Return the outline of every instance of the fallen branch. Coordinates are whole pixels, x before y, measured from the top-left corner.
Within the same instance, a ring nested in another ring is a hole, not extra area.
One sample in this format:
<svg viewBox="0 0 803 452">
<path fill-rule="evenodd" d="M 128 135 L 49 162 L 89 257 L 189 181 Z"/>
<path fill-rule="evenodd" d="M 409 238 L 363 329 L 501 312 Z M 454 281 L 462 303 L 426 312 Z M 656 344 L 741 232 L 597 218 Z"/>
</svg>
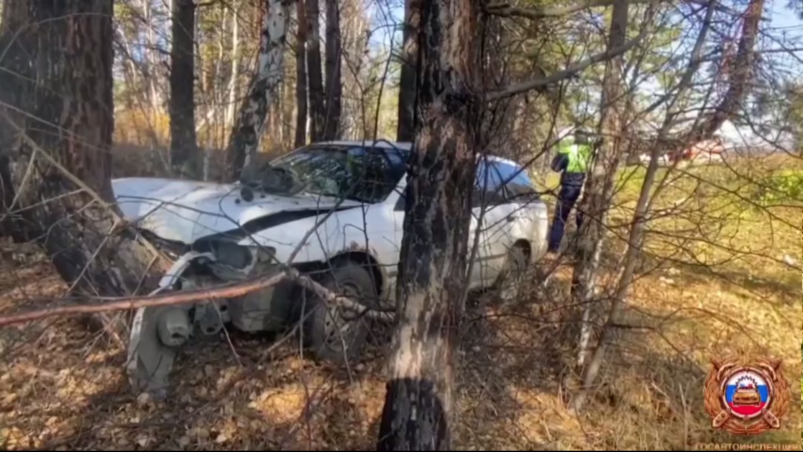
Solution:
<svg viewBox="0 0 803 452">
<path fill-rule="evenodd" d="M 291 268 L 287 270 L 290 278 L 294 280 L 303 287 L 314 292 L 328 304 L 333 305 L 338 305 L 344 308 L 355 311 L 359 314 L 374 319 L 386 321 L 392 321 L 396 318 L 394 312 L 375 310 L 371 309 L 346 297 L 340 296 L 331 291 L 313 280 L 308 276 L 299 273 L 296 269 Z"/>
<path fill-rule="evenodd" d="M 186 304 L 204 300 L 216 300 L 233 298 L 273 286 L 287 278 L 318 295 L 326 304 L 339 306 L 370 318 L 387 321 L 391 321 L 395 318 L 392 312 L 374 310 L 350 299 L 336 294 L 295 269 L 291 268 L 269 277 L 262 277 L 232 285 L 155 295 L 130 297 L 95 297 L 96 304 L 61 305 L 49 308 L 32 310 L 0 317 L 0 327 L 33 321 L 56 316 L 73 316 L 145 308 Z"/>
<path fill-rule="evenodd" d="M 0 326 L 4 326 L 33 321 L 55 316 L 71 316 L 153 307 L 185 304 L 202 300 L 212 300 L 236 297 L 277 284 L 286 276 L 283 272 L 268 278 L 262 278 L 233 285 L 214 288 L 135 297 L 99 297 L 94 299 L 101 303 L 95 304 L 65 305 L 43 309 L 39 309 L 0 317 Z"/>
</svg>

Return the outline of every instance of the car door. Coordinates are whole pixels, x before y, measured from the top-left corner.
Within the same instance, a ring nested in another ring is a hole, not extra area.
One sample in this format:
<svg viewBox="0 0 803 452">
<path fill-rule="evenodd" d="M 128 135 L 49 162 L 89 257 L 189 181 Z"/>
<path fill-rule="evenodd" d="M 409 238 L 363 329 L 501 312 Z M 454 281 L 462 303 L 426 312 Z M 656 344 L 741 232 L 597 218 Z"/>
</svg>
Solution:
<svg viewBox="0 0 803 452">
<path fill-rule="evenodd" d="M 394 228 L 394 247 L 399 250 L 396 256 L 397 264 L 400 253 L 403 236 L 406 202 L 405 196 L 406 182 L 406 175 L 393 194 L 388 198 L 393 207 L 392 213 Z M 475 255 L 473 265 L 471 265 L 472 273 L 469 279 L 469 288 L 474 289 L 482 286 L 482 278 L 479 277 L 480 273 L 482 256 L 486 254 L 482 250 L 484 249 L 482 240 L 481 239 L 479 250 Z M 474 202 L 475 206 L 472 210 L 469 229 L 469 253 L 474 243 L 474 237 L 480 230 L 479 226 L 480 209 L 475 190 Z M 389 276 L 395 282 L 397 275 L 396 269 L 392 269 Z"/>
<path fill-rule="evenodd" d="M 478 164 L 475 190 L 473 198 L 472 221 L 473 228 L 469 244 L 469 252 L 473 249 L 475 236 L 478 237 L 477 247 L 474 265 L 471 276 L 472 287 L 485 287 L 494 282 L 502 268 L 507 251 L 505 247 L 506 237 L 509 233 L 508 216 L 510 212 L 509 206 L 505 205 L 505 189 L 500 176 L 494 165 L 492 160 L 484 158 Z"/>
<path fill-rule="evenodd" d="M 521 239 L 527 240 L 531 246 L 532 252 L 531 258 L 535 259 L 540 258 L 546 246 L 546 237 L 548 226 L 548 213 L 546 207 L 528 176 L 526 170 L 513 162 L 501 161 L 496 163 L 497 168 L 505 184 L 507 196 L 506 204 L 510 210 L 509 227 L 506 231 L 509 235 L 507 239 L 509 246 Z"/>
</svg>

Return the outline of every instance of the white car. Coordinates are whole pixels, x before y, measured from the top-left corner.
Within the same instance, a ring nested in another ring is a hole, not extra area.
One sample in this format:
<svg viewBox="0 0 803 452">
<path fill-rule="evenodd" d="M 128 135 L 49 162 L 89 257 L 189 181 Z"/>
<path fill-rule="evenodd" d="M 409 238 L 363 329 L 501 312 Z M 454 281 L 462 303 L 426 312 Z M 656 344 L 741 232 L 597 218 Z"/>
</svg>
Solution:
<svg viewBox="0 0 803 452">
<path fill-rule="evenodd" d="M 278 263 L 289 264 L 333 291 L 339 290 L 371 309 L 393 311 L 396 278 L 403 233 L 407 160 L 412 146 L 408 143 L 337 141 L 304 146 L 261 167 L 253 165 L 238 185 L 153 178 L 125 178 L 111 181 L 120 210 L 159 247 L 177 261 L 159 285 L 164 289 L 188 290 L 280 272 Z M 186 306 L 141 309 L 135 316 L 129 353 L 129 373 L 138 389 L 163 391 L 177 348 L 196 335 L 218 335 L 226 322 L 245 332 L 278 331 L 295 325 L 302 319 L 304 336 L 317 358 L 339 360 L 357 357 L 369 332 L 366 318 L 329 306 L 289 281 L 238 298 Z M 469 248 L 479 239 L 470 277 L 470 289 L 491 288 L 512 277 L 545 254 L 548 223 L 547 210 L 524 170 L 514 162 L 496 157 L 484 157 L 479 161 Z"/>
</svg>

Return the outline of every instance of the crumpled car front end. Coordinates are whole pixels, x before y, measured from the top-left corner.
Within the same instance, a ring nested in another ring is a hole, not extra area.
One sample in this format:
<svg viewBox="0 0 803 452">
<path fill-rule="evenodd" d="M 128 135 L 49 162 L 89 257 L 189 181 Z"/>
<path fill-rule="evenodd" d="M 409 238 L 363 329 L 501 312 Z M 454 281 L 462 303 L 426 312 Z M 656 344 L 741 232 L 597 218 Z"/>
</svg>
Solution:
<svg viewBox="0 0 803 452">
<path fill-rule="evenodd" d="M 276 249 L 269 246 L 249 246 L 243 231 L 250 221 L 305 208 L 304 200 L 299 201 L 277 197 L 262 197 L 261 202 L 243 203 L 232 186 L 161 179 L 135 178 L 112 181 L 119 206 L 128 220 L 134 222 L 143 235 L 175 263 L 162 278 L 156 292 L 189 291 L 218 287 L 257 278 L 267 278 L 281 271 L 276 259 Z M 230 298 L 202 299 L 187 304 L 142 308 L 136 313 L 131 331 L 127 368 L 131 384 L 136 391 L 146 391 L 157 397 L 165 397 L 168 386 L 168 378 L 178 349 L 198 336 L 218 336 L 228 322 L 243 332 L 277 331 L 286 327 L 293 313 L 291 300 L 296 289 L 288 280 L 265 288 Z"/>
</svg>

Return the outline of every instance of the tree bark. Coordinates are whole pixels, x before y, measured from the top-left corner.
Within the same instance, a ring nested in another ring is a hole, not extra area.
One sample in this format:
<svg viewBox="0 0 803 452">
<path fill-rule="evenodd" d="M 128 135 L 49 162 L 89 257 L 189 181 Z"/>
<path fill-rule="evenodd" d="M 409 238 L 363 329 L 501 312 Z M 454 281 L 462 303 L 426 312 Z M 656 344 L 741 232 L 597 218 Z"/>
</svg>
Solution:
<svg viewBox="0 0 803 452">
<path fill-rule="evenodd" d="M 607 211 L 610 205 L 614 186 L 614 177 L 618 168 L 622 150 L 621 115 L 622 70 L 624 63 L 623 54 L 613 58 L 606 63 L 601 104 L 600 130 L 604 138 L 592 163 L 591 170 L 585 183 L 584 194 L 579 209 L 587 217 L 578 233 L 577 262 L 573 270 L 572 294 L 578 306 L 583 306 L 583 317 L 579 347 L 578 368 L 582 368 L 586 363 L 593 322 L 599 319 L 591 318 L 595 308 L 592 303 L 596 286 L 596 275 L 599 265 L 607 219 Z M 608 50 L 624 45 L 628 23 L 628 0 L 617 0 L 613 7 L 608 44 Z"/>
<path fill-rule="evenodd" d="M 398 325 L 393 340 L 390 376 L 380 426 L 378 450 L 448 450 L 450 446 L 450 424 L 452 420 L 453 350 L 460 319 L 466 276 L 471 199 L 475 175 L 479 109 L 476 72 L 479 64 L 474 43 L 477 5 L 471 0 L 432 0 L 423 4 L 419 42 L 427 44 L 421 49 L 419 84 L 416 101 L 418 121 L 406 192 L 406 212 L 397 286 Z"/>
<path fill-rule="evenodd" d="M 298 0 L 296 4 L 297 20 L 296 71 L 296 121 L 295 138 L 294 143 L 296 148 L 303 146 L 306 143 L 308 114 L 307 109 L 307 78 L 306 61 L 307 53 L 306 49 L 307 33 L 307 28 L 305 6 L 303 0 Z"/>
<path fill-rule="evenodd" d="M 325 94 L 323 84 L 321 57 L 319 24 L 320 20 L 319 0 L 305 0 L 306 4 L 307 42 L 307 72 L 309 101 L 311 125 L 311 138 L 313 142 L 324 140 L 326 113 Z"/>
<path fill-rule="evenodd" d="M 397 140 L 401 142 L 412 142 L 414 138 L 414 115 L 416 92 L 416 68 L 418 56 L 418 33 L 420 25 L 422 0 L 405 0 L 405 19 L 403 31 L 403 44 L 401 56 L 401 67 L 398 108 Z"/>
<path fill-rule="evenodd" d="M 155 256 L 132 231 L 119 221 L 120 215 L 113 203 L 111 183 L 111 146 L 113 126 L 113 55 L 112 0 L 65 0 L 58 2 L 36 1 L 29 3 L 27 23 L 37 26 L 14 30 L 4 26 L 3 33 L 7 38 L 19 31 L 16 39 L 19 45 L 12 48 L 0 64 L 0 98 L 11 107 L 0 110 L 0 131 L 6 141 L 12 133 L 16 144 L 9 149 L 8 164 L 0 168 L 4 180 L 9 180 L 15 191 L 16 203 L 8 207 L 20 211 L 17 232 L 32 232 L 60 275 L 74 292 L 96 296 L 119 296 L 150 290 L 158 280 L 162 265 L 153 265 Z M 25 4 L 29 0 L 13 0 Z"/>
<path fill-rule="evenodd" d="M 170 155 L 170 162 L 173 169 L 181 175 L 187 177 L 196 177 L 198 168 L 198 152 L 195 129 L 194 66 L 195 0 L 173 0 L 172 11 L 172 30 L 173 44 L 171 52 L 170 91 L 170 130 L 171 134 Z"/>
<path fill-rule="evenodd" d="M 146 47 L 144 50 L 145 56 L 145 65 L 147 73 L 148 83 L 148 97 L 152 115 L 157 115 L 162 112 L 164 107 L 162 97 L 159 88 L 159 63 L 157 55 L 157 41 L 155 36 L 154 27 L 148 25 L 153 23 L 153 13 L 152 6 L 149 0 L 143 0 L 142 4 L 143 18 L 146 23 L 145 41 Z"/>
<path fill-rule="evenodd" d="M 268 111 L 277 97 L 284 74 L 283 60 L 286 41 L 287 12 L 280 0 L 267 0 L 268 4 L 264 19 L 259 51 L 257 70 L 250 84 L 248 94 L 240 110 L 239 117 L 230 137 L 227 170 L 229 180 L 237 180 L 243 167 L 248 165 L 256 152 L 265 127 Z"/>
<path fill-rule="evenodd" d="M 226 125 L 233 128 L 237 104 L 239 71 L 240 67 L 239 48 L 240 37 L 239 36 L 239 9 L 235 0 L 231 5 L 232 23 L 232 29 L 231 33 L 232 37 L 231 60 L 231 73 L 229 87 L 229 99 L 227 107 L 226 120 Z"/>
<path fill-rule="evenodd" d="M 342 52 L 342 43 L 340 25 L 340 12 L 337 0 L 326 0 L 326 44 L 325 48 L 326 66 L 326 115 L 324 131 L 324 140 L 334 140 L 340 137 L 341 127 L 342 99 L 342 66 L 341 62 Z"/>
</svg>

